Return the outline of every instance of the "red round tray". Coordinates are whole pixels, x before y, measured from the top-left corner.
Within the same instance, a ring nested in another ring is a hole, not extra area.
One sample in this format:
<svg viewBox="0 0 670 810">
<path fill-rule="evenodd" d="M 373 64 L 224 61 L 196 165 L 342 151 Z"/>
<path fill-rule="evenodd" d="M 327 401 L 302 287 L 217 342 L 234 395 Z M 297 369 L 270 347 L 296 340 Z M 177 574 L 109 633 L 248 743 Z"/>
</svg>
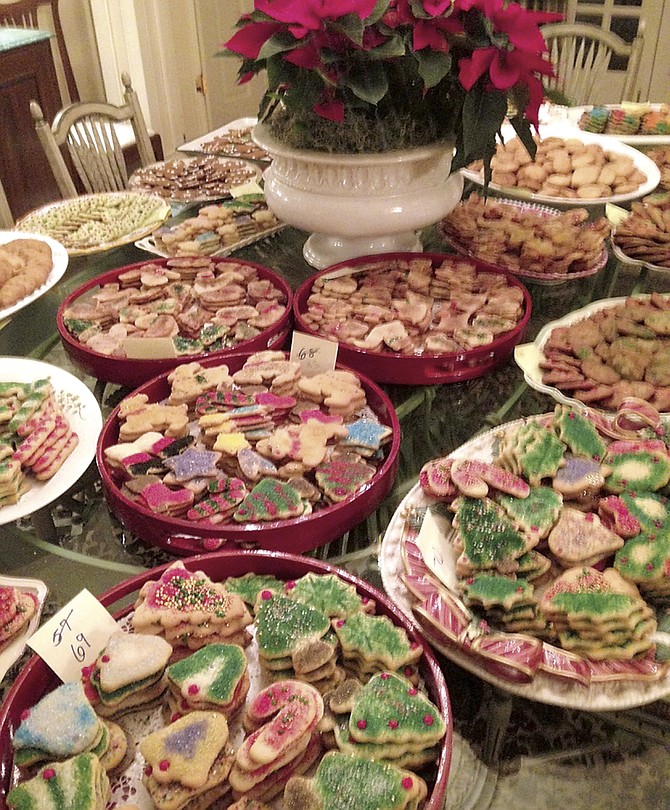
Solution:
<svg viewBox="0 0 670 810">
<path fill-rule="evenodd" d="M 193 557 L 183 561 L 186 567 L 193 571 L 200 570 L 216 581 L 231 576 L 240 576 L 248 572 L 271 574 L 284 579 L 296 579 L 311 571 L 318 574 L 335 573 L 346 582 L 355 586 L 359 594 L 376 601 L 376 615 L 387 615 L 395 624 L 404 628 L 410 639 L 423 645 L 423 654 L 419 662 L 420 671 L 431 699 L 439 709 L 447 727 L 427 799 L 423 805 L 423 810 L 440 810 L 444 802 L 452 752 L 453 722 L 449 695 L 444 676 L 433 654 L 420 633 L 416 624 L 402 613 L 385 595 L 364 581 L 339 568 L 313 559 L 272 552 L 238 550 Z M 11 741 L 14 731 L 21 721 L 21 714 L 61 682 L 40 657 L 34 655 L 17 678 L 0 710 L 0 796 L 6 796 L 11 783 L 12 773 L 12 750 Z M 99 598 L 103 605 L 109 608 L 123 598 L 137 592 L 146 581 L 158 579 L 167 565 L 144 572 L 103 593 Z M 119 618 L 131 609 L 127 608 L 114 615 Z"/>
<path fill-rule="evenodd" d="M 286 310 L 280 319 L 254 337 L 233 347 L 194 355 L 185 355 L 174 358 L 144 359 L 131 359 L 108 356 L 92 350 L 72 336 L 65 326 L 63 314 L 77 299 L 98 287 L 116 282 L 121 273 L 149 264 L 165 267 L 170 259 L 155 258 L 117 268 L 88 281 L 65 298 L 57 311 L 56 322 L 63 346 L 75 364 L 85 372 L 99 380 L 134 387 L 183 363 L 200 362 L 205 358 L 212 357 L 222 359 L 238 352 L 257 351 L 269 348 L 281 349 L 288 336 L 291 326 L 293 293 L 288 283 L 271 269 L 252 262 L 213 257 L 217 264 L 243 264 L 253 267 L 261 279 L 268 279 L 282 291 L 286 304 Z"/>
<path fill-rule="evenodd" d="M 295 293 L 293 306 L 296 328 L 308 334 L 320 336 L 302 320 L 314 280 L 341 268 L 368 264 L 385 259 L 391 260 L 415 258 L 419 255 L 440 262 L 446 258 L 469 262 L 482 272 L 499 274 L 505 276 L 510 286 L 520 287 L 524 297 L 524 315 L 515 328 L 497 338 L 491 344 L 466 351 L 440 354 L 398 355 L 387 352 L 367 351 L 346 343 L 339 343 L 338 358 L 342 363 L 379 382 L 388 383 L 425 385 L 464 381 L 481 376 L 502 364 L 510 357 L 515 345 L 521 341 L 531 314 L 532 303 L 530 295 L 522 283 L 510 273 L 472 258 L 439 253 L 391 253 L 357 257 L 329 267 L 304 282 Z"/>
<path fill-rule="evenodd" d="M 299 553 L 314 549 L 339 537 L 373 512 L 390 491 L 397 471 L 400 442 L 400 425 L 391 401 L 373 382 L 359 374 L 369 404 L 381 421 L 393 429 L 393 436 L 387 447 L 385 459 L 368 485 L 346 500 L 315 512 L 307 516 L 259 524 L 197 526 L 182 518 L 168 518 L 159 515 L 129 499 L 121 492 L 104 458 L 105 448 L 119 442 L 118 405 L 105 422 L 97 443 L 96 460 L 102 479 L 105 496 L 110 509 L 127 529 L 151 545 L 162 548 L 176 555 L 186 556 L 203 552 L 204 538 L 223 539 L 227 542 L 252 547 Z M 145 393 L 151 402 L 162 401 L 171 392 L 166 373 L 151 380 L 132 393 Z M 201 365 L 208 367 L 225 363 L 232 373 L 242 367 L 250 353 L 229 356 L 224 359 L 212 357 L 202 361 Z"/>
</svg>

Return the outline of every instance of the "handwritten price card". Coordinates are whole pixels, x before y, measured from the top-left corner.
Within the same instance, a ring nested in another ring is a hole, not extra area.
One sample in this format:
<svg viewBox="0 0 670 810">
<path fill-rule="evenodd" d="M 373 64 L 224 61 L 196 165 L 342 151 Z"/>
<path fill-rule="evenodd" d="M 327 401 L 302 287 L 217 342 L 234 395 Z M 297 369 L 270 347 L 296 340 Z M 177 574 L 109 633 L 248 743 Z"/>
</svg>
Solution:
<svg viewBox="0 0 670 810">
<path fill-rule="evenodd" d="M 427 510 L 416 542 L 421 551 L 424 560 L 426 564 L 437 578 L 448 587 L 454 589 L 456 582 L 453 560 L 453 547 L 447 539 L 447 526 L 444 518 L 438 518 L 431 511 Z"/>
<path fill-rule="evenodd" d="M 303 375 L 309 377 L 335 369 L 338 347 L 336 342 L 298 332 L 293 332 L 290 360 L 301 364 Z"/>
<path fill-rule="evenodd" d="M 113 632 L 119 630 L 117 623 L 96 598 L 88 590 L 83 590 L 33 635 L 28 644 L 64 682 L 76 681 L 80 679 L 82 667 L 93 663 Z"/>
</svg>

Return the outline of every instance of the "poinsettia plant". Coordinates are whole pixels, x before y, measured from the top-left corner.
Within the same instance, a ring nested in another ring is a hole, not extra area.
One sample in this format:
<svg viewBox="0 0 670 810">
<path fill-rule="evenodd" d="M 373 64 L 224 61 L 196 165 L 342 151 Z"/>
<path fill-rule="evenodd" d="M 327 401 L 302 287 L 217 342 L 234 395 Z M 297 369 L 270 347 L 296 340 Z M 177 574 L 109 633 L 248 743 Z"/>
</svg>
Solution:
<svg viewBox="0 0 670 810">
<path fill-rule="evenodd" d="M 225 45 L 225 52 L 242 58 L 237 80 L 241 83 L 266 70 L 267 88 L 258 114 L 261 120 L 268 122 L 274 135 L 292 147 L 341 152 L 386 151 L 439 141 L 455 141 L 454 169 L 482 158 L 488 171 L 502 124 L 506 116 L 529 149 L 533 150 L 531 126 L 538 124 L 538 111 L 544 95 L 542 77 L 554 74 L 539 25 L 562 18 L 557 14 L 530 11 L 508 0 L 254 0 L 254 10 L 240 18 L 237 31 Z"/>
</svg>

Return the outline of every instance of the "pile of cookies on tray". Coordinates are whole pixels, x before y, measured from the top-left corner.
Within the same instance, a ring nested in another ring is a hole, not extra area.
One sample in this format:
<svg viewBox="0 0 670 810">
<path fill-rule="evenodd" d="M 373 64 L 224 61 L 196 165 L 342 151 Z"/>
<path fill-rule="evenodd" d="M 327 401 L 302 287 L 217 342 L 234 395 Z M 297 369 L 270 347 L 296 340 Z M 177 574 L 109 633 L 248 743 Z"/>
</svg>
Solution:
<svg viewBox="0 0 670 810">
<path fill-rule="evenodd" d="M 32 480 L 45 481 L 53 477 L 78 445 L 78 434 L 71 428 L 67 415 L 57 400 L 51 382 L 46 378 L 31 383 L 11 382 L 0 383 L 0 507 L 17 503 L 30 488 Z"/>
<path fill-rule="evenodd" d="M 135 394 L 119 405 L 119 442 L 104 449 L 104 457 L 124 495 L 146 508 L 163 516 L 181 517 L 200 525 L 258 523 L 300 517 L 347 499 L 370 481 L 385 458 L 383 447 L 392 437 L 392 429 L 378 419 L 367 403 L 366 393 L 357 374 L 339 369 L 305 378 L 299 362 L 289 361 L 283 353 L 269 350 L 249 356 L 240 370 L 231 374 L 225 365 L 204 368 L 197 363 L 181 365 L 168 375 L 171 391 L 165 402 L 150 402 L 146 394 Z"/>
<path fill-rule="evenodd" d="M 536 138 L 537 148 L 535 159 L 530 156 L 519 138 L 513 138 L 498 146 L 491 162 L 493 183 L 503 187 L 520 189 L 545 197 L 580 200 L 584 201 L 634 193 L 647 179 L 646 173 L 636 167 L 631 155 L 604 148 L 599 143 L 589 143 L 576 138 L 553 137 Z M 481 162 L 471 165 L 472 169 L 481 170 Z"/>
<path fill-rule="evenodd" d="M 670 344 L 670 297 L 656 292 L 648 296 L 638 296 L 601 308 L 567 326 L 558 326 L 552 329 L 542 347 L 543 356 L 539 362 L 543 383 L 554 387 L 587 404 L 600 408 L 615 411 L 626 397 L 635 397 L 647 401 L 659 412 L 670 411 L 670 364 L 668 358 L 668 348 Z"/>
<path fill-rule="evenodd" d="M 307 326 L 317 334 L 368 351 L 406 355 L 459 352 L 490 344 L 499 336 L 515 328 L 523 317 L 525 311 L 522 288 L 512 284 L 504 274 L 482 271 L 468 258 L 442 256 L 438 260 L 418 255 L 412 258 L 388 258 L 352 265 L 350 274 L 344 275 L 345 266 L 339 269 L 336 276 L 322 275 L 315 280 L 301 317 Z"/>
<path fill-rule="evenodd" d="M 176 356 L 194 355 L 233 347 L 244 341 L 252 339 L 281 319 L 288 305 L 284 292 L 270 279 L 259 276 L 258 270 L 252 264 L 225 259 L 217 260 L 203 257 L 170 259 L 165 262 L 148 262 L 121 272 L 116 281 L 108 283 L 77 299 L 63 311 L 63 323 L 69 334 L 79 342 L 97 353 L 120 358 L 126 357 L 125 339 L 130 338 L 166 338 L 171 340 Z"/>
<path fill-rule="evenodd" d="M 574 208 L 565 212 L 555 212 L 509 201 L 483 198 L 473 192 L 466 201 L 458 204 L 440 223 L 440 229 L 447 238 L 476 258 L 515 273 L 571 276 L 582 273 L 595 265 L 603 255 L 606 240 L 610 234 L 610 225 L 604 216 L 589 223 L 589 215 L 585 208 Z"/>
<path fill-rule="evenodd" d="M 53 257 L 50 245 L 45 241 L 32 238 L 13 239 L 0 246 L 0 309 L 11 307 L 19 301 L 39 289 L 46 281 L 53 268 Z"/>
<path fill-rule="evenodd" d="M 16 638 L 19 634 L 23 632 L 35 614 L 37 607 L 37 600 L 33 593 L 22 591 L 13 586 L 0 586 L 0 652 Z"/>
<path fill-rule="evenodd" d="M 613 242 L 624 255 L 636 261 L 640 261 L 663 268 L 670 269 L 670 191 L 650 195 L 639 202 L 632 203 L 631 212 L 616 228 L 613 237 Z"/>
<path fill-rule="evenodd" d="M 196 215 L 182 219 L 172 224 L 168 223 L 154 231 L 152 235 L 156 248 L 165 255 L 185 257 L 194 256 L 208 256 L 213 254 L 231 250 L 246 240 L 271 232 L 280 226 L 280 222 L 268 208 L 263 194 L 247 194 L 219 204 L 214 204 L 201 207 Z"/>
<path fill-rule="evenodd" d="M 592 660 L 629 659 L 651 653 L 656 622 L 654 608 L 666 605 L 670 592 L 670 506 L 665 494 L 670 480 L 670 457 L 665 443 L 653 434 L 611 441 L 600 429 L 602 422 L 558 404 L 553 414 L 512 424 L 493 444 L 493 462 L 460 458 L 435 459 L 424 466 L 419 480 L 426 495 L 446 503 L 453 514 L 451 540 L 457 591 L 467 609 L 490 627 L 510 633 L 530 634 Z"/>
<path fill-rule="evenodd" d="M 266 803 L 283 795 L 285 807 L 319 806 L 327 810 L 345 793 L 350 806 L 389 810 L 417 808 L 428 793 L 426 777 L 439 754 L 447 723 L 421 685 L 416 664 L 422 651 L 398 625 L 375 613 L 375 605 L 334 574 L 309 573 L 292 582 L 252 573 L 218 582 L 177 562 L 142 587 L 129 621 L 132 631 L 114 631 L 92 664 L 82 670 L 82 681 L 59 686 L 25 712 L 13 738 L 14 764 L 20 777 L 6 799 L 11 810 L 38 805 L 45 791 L 76 790 L 82 810 L 104 807 L 112 789 L 126 796 L 129 787 L 136 796 L 140 780 L 158 810 L 213 806 L 217 801 L 238 810 L 268 807 Z M 332 651 L 337 678 L 313 680 L 300 664 L 322 659 L 325 646 Z M 257 666 L 257 656 L 273 652 L 276 667 Z M 365 800 L 355 800 L 365 782 Z M 364 616 L 363 629 L 352 625 Z M 229 624 L 238 630 L 219 632 Z"/>
</svg>

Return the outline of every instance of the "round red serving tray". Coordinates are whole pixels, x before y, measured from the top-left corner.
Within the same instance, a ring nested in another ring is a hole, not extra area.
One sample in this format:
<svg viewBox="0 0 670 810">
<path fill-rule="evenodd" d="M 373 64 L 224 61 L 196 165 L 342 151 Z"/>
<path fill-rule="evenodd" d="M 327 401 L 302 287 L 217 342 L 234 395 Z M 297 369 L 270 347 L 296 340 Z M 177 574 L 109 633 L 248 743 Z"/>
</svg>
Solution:
<svg viewBox="0 0 670 810">
<path fill-rule="evenodd" d="M 373 512 L 390 491 L 397 471 L 401 431 L 399 421 L 390 399 L 370 380 L 358 374 L 368 403 L 382 423 L 393 430 L 391 441 L 385 447 L 386 457 L 369 483 L 352 496 L 343 501 L 303 517 L 261 523 L 204 525 L 200 526 L 184 519 L 159 515 L 123 495 L 104 457 L 104 449 L 119 442 L 118 405 L 104 424 L 97 443 L 96 460 L 101 475 L 105 496 L 109 507 L 125 528 L 146 542 L 182 557 L 203 552 L 203 539 L 213 539 L 258 548 L 299 553 L 312 550 L 341 536 Z M 166 372 L 134 390 L 133 394 L 146 394 L 151 402 L 158 402 L 166 399 L 171 391 Z M 240 353 L 224 359 L 211 357 L 200 362 L 206 368 L 226 363 L 231 373 L 240 369 L 251 353 Z"/>
<path fill-rule="evenodd" d="M 342 569 L 314 559 L 274 552 L 236 550 L 192 557 L 183 561 L 185 566 L 191 571 L 202 571 L 215 581 L 247 573 L 270 574 L 282 579 L 296 579 L 310 572 L 321 574 L 336 574 L 346 582 L 354 586 L 359 594 L 376 602 L 376 615 L 385 615 L 396 625 L 404 628 L 410 640 L 421 644 L 423 651 L 419 664 L 419 670 L 430 698 L 439 709 L 447 728 L 445 735 L 440 744 L 439 757 L 434 766 L 429 786 L 429 793 L 423 805 L 423 810 L 441 810 L 445 797 L 452 753 L 453 735 L 453 719 L 448 689 L 441 668 L 415 623 L 398 609 L 386 595 L 364 581 Z M 16 728 L 20 723 L 23 712 L 60 684 L 59 679 L 38 656 L 34 655 L 17 678 L 0 710 L 0 795 L 6 796 L 11 784 L 13 769 L 11 741 Z M 158 579 L 167 565 L 137 574 L 98 597 L 104 606 L 111 608 L 122 599 L 136 593 L 148 581 Z M 129 607 L 114 614 L 118 620 L 133 608 Z"/>
<path fill-rule="evenodd" d="M 297 328 L 310 335 L 321 336 L 302 319 L 315 279 L 346 267 L 356 267 L 384 260 L 411 259 L 421 255 L 439 263 L 445 258 L 470 262 L 478 271 L 506 276 L 509 285 L 520 288 L 524 298 L 524 313 L 518 324 L 511 330 L 498 337 L 490 344 L 461 352 L 404 355 L 364 350 L 347 343 L 339 343 L 338 358 L 345 365 L 379 382 L 386 383 L 427 385 L 463 381 L 479 377 L 503 364 L 510 356 L 514 348 L 522 339 L 531 314 L 532 303 L 530 295 L 524 285 L 509 272 L 469 257 L 458 257 L 448 254 L 426 252 L 421 254 L 411 253 L 392 253 L 357 257 L 329 267 L 309 279 L 300 286 L 294 296 L 293 310 Z"/>
<path fill-rule="evenodd" d="M 268 348 L 281 348 L 287 339 L 291 326 L 293 293 L 287 282 L 269 268 L 252 262 L 220 257 L 212 257 L 217 264 L 242 264 L 255 268 L 260 279 L 268 279 L 282 291 L 286 304 L 285 312 L 279 320 L 252 338 L 229 348 L 193 355 L 153 359 L 133 359 L 109 356 L 92 350 L 72 336 L 64 324 L 64 312 L 79 298 L 106 284 L 116 283 L 120 274 L 149 264 L 164 267 L 171 260 L 167 258 L 155 258 L 117 268 L 88 281 L 65 298 L 57 311 L 56 322 L 63 346 L 75 364 L 85 372 L 99 380 L 129 386 L 136 386 L 183 363 L 198 362 L 210 357 L 222 359 L 238 352 L 262 350 Z"/>
</svg>

